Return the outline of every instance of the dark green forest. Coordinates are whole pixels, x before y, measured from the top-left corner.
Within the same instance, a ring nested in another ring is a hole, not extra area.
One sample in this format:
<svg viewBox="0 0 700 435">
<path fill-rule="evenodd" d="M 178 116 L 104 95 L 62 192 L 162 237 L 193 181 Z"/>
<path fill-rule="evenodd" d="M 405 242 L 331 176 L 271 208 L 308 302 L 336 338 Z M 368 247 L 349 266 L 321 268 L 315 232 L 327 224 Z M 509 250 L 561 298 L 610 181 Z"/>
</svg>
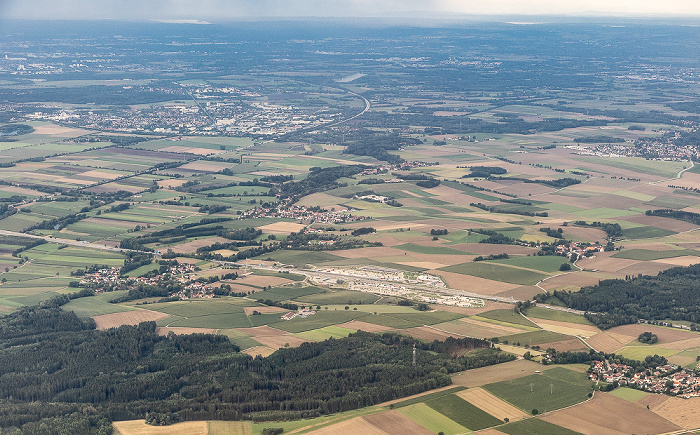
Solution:
<svg viewBox="0 0 700 435">
<path fill-rule="evenodd" d="M 602 280 L 598 285 L 581 288 L 580 292 L 555 291 L 553 295 L 569 307 L 587 312 L 586 317 L 602 330 L 625 324 L 636 323 L 641 319 L 651 321 L 678 320 L 700 323 L 700 264 L 687 267 L 675 267 L 659 273 L 657 276 L 643 276 L 625 279 Z M 538 295 L 536 299 L 544 301 L 547 295 Z"/>
<path fill-rule="evenodd" d="M 305 343 L 297 348 L 282 349 L 266 358 L 245 355 L 224 336 L 199 334 L 159 336 L 154 322 L 99 331 L 91 319 L 84 320 L 60 308 L 70 299 L 60 296 L 35 306 L 25 307 L 0 319 L 0 426 L 2 433 L 53 434 L 111 433 L 111 421 L 144 418 L 152 424 L 168 424 L 185 420 L 279 420 L 312 417 L 358 408 L 451 384 L 449 373 L 513 360 L 513 356 L 491 348 L 491 342 L 468 338 L 426 343 L 401 335 L 358 332 L 345 339 L 331 339 L 317 343 Z M 416 367 L 412 367 L 412 347 L 415 343 L 418 350 Z"/>
</svg>

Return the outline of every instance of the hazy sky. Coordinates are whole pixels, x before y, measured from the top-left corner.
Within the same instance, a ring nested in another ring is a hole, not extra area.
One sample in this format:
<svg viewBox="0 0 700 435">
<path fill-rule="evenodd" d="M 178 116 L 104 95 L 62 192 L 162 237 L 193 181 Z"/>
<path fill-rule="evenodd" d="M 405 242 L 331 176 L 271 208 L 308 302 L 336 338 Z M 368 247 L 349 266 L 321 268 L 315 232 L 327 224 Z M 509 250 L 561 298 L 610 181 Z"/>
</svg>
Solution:
<svg viewBox="0 0 700 435">
<path fill-rule="evenodd" d="M 314 17 L 421 17 L 442 18 L 457 17 L 464 14 L 552 15 L 678 15 L 682 16 L 700 15 L 700 1 L 696 0 L 346 0 L 342 1 L 334 0 L 0 0 L 0 17 L 10 18 L 65 19 L 142 19 L 223 20 L 253 18 Z"/>
</svg>

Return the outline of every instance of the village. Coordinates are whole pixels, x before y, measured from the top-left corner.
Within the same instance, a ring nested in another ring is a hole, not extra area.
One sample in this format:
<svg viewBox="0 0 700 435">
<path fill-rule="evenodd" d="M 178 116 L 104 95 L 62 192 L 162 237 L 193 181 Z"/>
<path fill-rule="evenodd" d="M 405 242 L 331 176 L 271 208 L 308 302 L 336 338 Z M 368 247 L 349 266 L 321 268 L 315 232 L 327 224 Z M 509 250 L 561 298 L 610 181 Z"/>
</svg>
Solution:
<svg viewBox="0 0 700 435">
<path fill-rule="evenodd" d="M 172 293 L 168 297 L 176 297 L 183 301 L 192 298 L 214 298 L 214 287 L 204 279 L 197 279 L 195 266 L 185 263 L 169 264 L 167 271 L 134 278 L 121 275 L 121 267 L 103 268 L 83 274 L 78 286 L 92 289 L 97 293 L 117 290 L 128 290 L 144 286 L 161 286 L 168 281 L 174 281 L 179 284 L 178 291 Z"/>
<path fill-rule="evenodd" d="M 700 378 L 694 370 L 687 369 L 671 364 L 667 364 L 657 367 L 653 370 L 634 372 L 633 368 L 624 364 L 612 363 L 606 361 L 594 361 L 589 376 L 591 380 L 597 381 L 601 380 L 608 383 L 617 383 L 621 386 L 631 386 L 638 389 L 654 393 L 664 393 L 687 399 L 694 397 L 700 397 Z"/>
<path fill-rule="evenodd" d="M 280 218 L 295 219 L 301 222 L 309 222 L 333 224 L 355 222 L 364 220 L 369 218 L 354 215 L 348 210 L 330 211 L 311 209 L 304 206 L 292 205 L 285 207 L 277 205 L 266 207 L 261 206 L 247 210 L 240 215 L 238 219 L 275 218 Z"/>
</svg>

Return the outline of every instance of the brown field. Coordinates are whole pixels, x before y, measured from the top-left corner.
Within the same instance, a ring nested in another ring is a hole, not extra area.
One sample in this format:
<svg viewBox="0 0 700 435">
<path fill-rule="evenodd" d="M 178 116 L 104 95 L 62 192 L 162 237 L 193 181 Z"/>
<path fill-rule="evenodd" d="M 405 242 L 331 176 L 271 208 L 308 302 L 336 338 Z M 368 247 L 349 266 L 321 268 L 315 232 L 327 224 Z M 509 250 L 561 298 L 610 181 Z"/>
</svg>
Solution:
<svg viewBox="0 0 700 435">
<path fill-rule="evenodd" d="M 197 249 L 201 247 L 208 246 L 214 243 L 225 243 L 230 242 L 229 240 L 221 237 L 217 236 L 213 237 L 195 240 L 188 242 L 175 245 L 171 246 L 170 248 L 177 253 L 195 253 Z"/>
<path fill-rule="evenodd" d="M 644 407 L 648 406 L 652 409 L 658 407 L 671 397 L 663 394 L 648 394 L 641 398 L 642 399 L 637 400 L 636 404 Z"/>
<path fill-rule="evenodd" d="M 623 341 L 619 340 L 606 332 L 601 332 L 585 341 L 596 350 L 601 351 L 608 353 L 612 353 L 620 349 L 624 346 L 631 341 L 631 339 L 627 339 Z"/>
<path fill-rule="evenodd" d="M 471 388 L 478 387 L 491 383 L 509 380 L 532 374 L 537 370 L 543 371 L 551 368 L 554 366 L 544 366 L 538 363 L 532 361 L 528 361 L 523 359 L 475 369 L 465 371 L 455 375 L 452 378 L 453 384 Z"/>
<path fill-rule="evenodd" d="M 45 125 L 34 126 L 34 134 L 47 135 L 57 135 L 69 137 L 70 136 L 78 136 L 89 132 L 85 130 L 80 129 L 65 127 L 59 125 L 51 124 L 43 124 Z"/>
<path fill-rule="evenodd" d="M 357 330 L 361 330 L 367 332 L 377 333 L 389 331 L 394 331 L 394 328 L 378 325 L 373 324 L 357 320 L 353 320 L 342 324 L 335 325 L 337 326 L 350 329 Z"/>
<path fill-rule="evenodd" d="M 616 272 L 620 279 L 624 275 L 636 275 L 640 274 L 647 275 L 656 275 L 660 272 L 673 267 L 671 264 L 653 261 L 646 261 L 638 264 L 627 267 L 621 269 Z"/>
<path fill-rule="evenodd" d="M 694 256 L 683 256 L 679 257 L 655 260 L 653 261 L 657 263 L 661 263 L 665 265 L 680 266 L 688 266 L 700 263 L 700 257 Z"/>
<path fill-rule="evenodd" d="M 184 153 L 200 155 L 218 154 L 226 151 L 218 150 L 214 150 L 206 148 L 189 147 L 181 146 L 170 146 L 158 149 L 158 151 L 165 152 L 180 153 Z"/>
<path fill-rule="evenodd" d="M 266 357 L 270 355 L 276 351 L 278 349 L 273 349 L 269 347 L 265 346 L 255 346 L 242 351 L 240 351 L 254 357 L 258 355 L 261 355 L 262 357 Z"/>
<path fill-rule="evenodd" d="M 245 314 L 249 316 L 253 314 L 253 311 L 256 311 L 262 314 L 279 313 L 285 313 L 289 311 L 283 308 L 271 306 L 262 306 L 260 307 L 244 307 Z"/>
<path fill-rule="evenodd" d="M 146 226 L 148 224 L 145 222 L 129 221 L 124 220 L 112 219 L 97 217 L 89 217 L 91 218 L 84 219 L 83 222 L 88 223 L 92 223 L 102 225 L 109 227 L 127 228 L 131 229 L 138 225 Z"/>
<path fill-rule="evenodd" d="M 121 326 L 122 325 L 135 325 L 142 322 L 149 321 L 156 321 L 168 317 L 168 314 L 147 310 L 136 310 L 134 311 L 127 311 L 118 313 L 106 314 L 92 317 L 95 321 L 97 329 L 102 330 Z"/>
<path fill-rule="evenodd" d="M 700 409 L 700 399 L 696 398 L 690 399 L 682 399 L 678 397 L 671 397 L 656 406 L 650 405 L 652 411 L 664 418 L 686 429 L 694 429 L 700 426 L 700 412 L 697 411 Z"/>
<path fill-rule="evenodd" d="M 252 338 L 265 346 L 276 350 L 283 347 L 287 344 L 291 347 L 296 347 L 305 342 L 309 342 L 311 340 L 304 339 L 283 331 L 277 330 L 273 328 L 269 328 L 269 330 L 258 330 L 261 331 L 255 334 L 252 334 Z M 252 333 L 250 331 L 257 328 L 238 328 L 238 330 L 249 333 Z M 268 332 L 270 330 L 278 332 Z M 262 329 L 266 327 L 258 327 Z"/>
<path fill-rule="evenodd" d="M 476 315 L 484 312 L 489 311 L 496 309 L 512 309 L 512 305 L 503 303 L 497 302 L 488 301 L 486 305 L 482 307 L 477 307 L 473 308 L 452 306 L 442 305 L 431 305 L 431 308 L 435 310 L 452 312 L 460 314 L 464 314 L 466 316 Z"/>
<path fill-rule="evenodd" d="M 113 173 L 97 170 L 92 170 L 84 172 L 79 175 L 83 177 L 88 177 L 102 179 L 108 179 L 112 180 L 122 175 L 118 173 Z"/>
<path fill-rule="evenodd" d="M 446 264 L 431 262 L 423 262 L 419 261 L 415 262 L 410 261 L 408 262 L 398 262 L 396 263 L 414 267 L 415 267 L 427 269 L 436 269 L 447 266 L 450 264 Z"/>
<path fill-rule="evenodd" d="M 489 428 L 490 429 L 485 429 L 474 433 L 478 433 L 480 435 L 508 435 L 504 433 L 495 429 Z"/>
<path fill-rule="evenodd" d="M 281 277 L 273 276 L 267 276 L 255 275 L 250 274 L 242 277 L 240 275 L 237 280 L 240 284 L 245 285 L 249 285 L 259 287 L 263 287 L 270 286 L 274 287 L 292 282 L 291 280 Z"/>
<path fill-rule="evenodd" d="M 308 434 L 319 435 L 353 434 L 374 435 L 406 434 L 429 435 L 433 433 L 404 416 L 395 410 L 365 416 L 352 418 L 314 431 L 308 432 Z"/>
<path fill-rule="evenodd" d="M 545 421 L 562 426 L 581 433 L 594 435 L 603 434 L 618 435 L 639 433 L 650 434 L 661 434 L 678 430 L 682 428 L 674 424 L 645 408 L 605 393 L 596 393 L 593 399 L 578 405 L 558 411 L 552 412 L 540 418 Z"/>
<path fill-rule="evenodd" d="M 536 295 L 542 293 L 542 291 L 539 287 L 535 286 L 521 286 L 514 289 L 505 291 L 497 294 L 497 296 L 506 297 L 512 297 L 518 300 L 530 300 Z"/>
<path fill-rule="evenodd" d="M 168 426 L 157 426 L 147 425 L 144 420 L 133 420 L 129 421 L 121 421 L 113 422 L 113 425 L 121 435 L 208 435 L 208 429 L 206 421 L 196 421 L 179 423 Z"/>
<path fill-rule="evenodd" d="M 497 337 L 505 335 L 522 333 L 522 330 L 506 326 L 501 326 L 467 318 L 463 318 L 453 322 L 447 322 L 435 325 L 434 327 L 448 333 L 454 333 L 460 336 L 464 336 L 480 338 L 488 338 Z"/>
<path fill-rule="evenodd" d="M 510 421 L 520 420 L 529 416 L 525 413 L 481 388 L 473 388 L 461 391 L 455 394 L 475 406 L 497 418 L 502 420 L 507 417 Z"/>
<path fill-rule="evenodd" d="M 264 326 L 253 327 L 247 328 L 235 328 L 236 330 L 252 336 L 258 335 L 259 336 L 270 336 L 288 334 L 287 332 L 266 325 Z"/>
<path fill-rule="evenodd" d="M 672 364 L 675 364 L 684 367 L 696 361 L 695 357 L 677 355 L 667 356 L 668 361 Z"/>
<path fill-rule="evenodd" d="M 635 339 L 642 333 L 646 331 L 650 331 L 657 335 L 659 339 L 659 344 L 689 339 L 700 338 L 700 334 L 695 333 L 688 331 L 675 328 L 668 328 L 644 324 L 630 324 L 612 328 L 607 331 L 609 333 L 619 334 L 631 337 L 631 339 Z"/>
<path fill-rule="evenodd" d="M 426 224 L 424 224 L 413 222 L 407 222 L 405 223 L 385 225 L 380 227 L 375 227 L 377 231 L 385 231 L 403 228 L 409 228 L 414 229 L 421 228 L 426 226 Z"/>
<path fill-rule="evenodd" d="M 480 294 L 493 295 L 520 287 L 518 284 L 505 283 L 477 277 L 460 274 L 459 273 L 436 270 L 429 270 L 428 273 L 441 276 L 445 279 L 450 288 L 474 292 Z"/>
<path fill-rule="evenodd" d="M 292 232 L 298 232 L 306 226 L 298 223 L 288 222 L 276 222 L 271 224 L 270 224 L 259 227 L 257 227 L 265 233 L 280 234 L 289 234 Z"/>
<path fill-rule="evenodd" d="M 601 278 L 601 275 L 588 272 L 574 272 L 555 276 L 543 280 L 540 284 L 544 289 L 549 290 L 561 289 L 574 287 L 579 288 L 591 285 L 596 285 Z"/>
<path fill-rule="evenodd" d="M 206 328 L 182 327 L 156 327 L 156 332 L 160 335 L 166 336 L 170 331 L 178 335 L 183 335 L 199 333 L 204 334 L 216 334 L 218 329 Z"/>
<path fill-rule="evenodd" d="M 194 161 L 181 166 L 178 168 L 189 170 L 211 172 L 217 172 L 221 170 L 230 166 L 230 164 L 221 162 L 222 163 L 216 162 Z"/>
<path fill-rule="evenodd" d="M 590 325 L 583 325 L 559 321 L 539 319 L 532 317 L 532 321 L 536 323 L 544 329 L 568 335 L 574 335 L 589 338 L 601 332 L 597 327 Z"/>
<path fill-rule="evenodd" d="M 669 218 L 654 216 L 639 215 L 637 216 L 629 216 L 624 218 L 624 220 L 649 226 L 656 227 L 676 232 L 680 232 L 692 230 L 698 228 L 698 226 L 691 223 Z"/>
<path fill-rule="evenodd" d="M 289 333 L 265 326 L 264 327 L 248 328 L 237 328 L 237 330 L 250 334 L 253 339 L 266 347 L 276 350 L 283 347 L 287 344 L 291 347 L 296 347 L 305 342 L 309 342 L 310 340 L 298 337 Z"/>
<path fill-rule="evenodd" d="M 700 337 L 696 337 L 698 338 L 693 338 L 677 341 L 670 343 L 665 344 L 664 347 L 666 348 L 678 350 L 691 349 L 691 348 L 700 347 Z"/>
<path fill-rule="evenodd" d="M 598 252 L 595 257 L 581 259 L 576 263 L 581 267 L 590 270 L 606 272 L 616 272 L 620 270 L 634 265 L 639 263 L 641 261 L 618 258 L 611 258 L 611 255 L 615 252 Z"/>
<path fill-rule="evenodd" d="M 183 184 L 189 180 L 182 178 L 180 179 L 166 179 L 157 181 L 158 185 L 165 188 L 173 188 L 181 186 Z"/>
<path fill-rule="evenodd" d="M 607 237 L 604 231 L 594 228 L 581 227 L 571 226 L 563 227 L 564 233 L 567 238 L 572 237 L 589 241 L 599 241 L 603 240 Z"/>
</svg>

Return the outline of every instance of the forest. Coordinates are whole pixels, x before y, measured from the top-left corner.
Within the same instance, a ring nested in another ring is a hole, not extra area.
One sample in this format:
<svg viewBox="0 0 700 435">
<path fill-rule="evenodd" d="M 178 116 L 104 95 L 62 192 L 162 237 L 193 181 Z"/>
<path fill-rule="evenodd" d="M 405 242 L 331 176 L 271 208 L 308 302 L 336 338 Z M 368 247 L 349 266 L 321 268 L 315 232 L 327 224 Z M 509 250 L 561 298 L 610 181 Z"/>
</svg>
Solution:
<svg viewBox="0 0 700 435">
<path fill-rule="evenodd" d="M 632 278 L 603 280 L 597 285 L 582 288 L 580 292 L 554 291 L 553 295 L 568 307 L 587 312 L 586 317 L 602 330 L 625 324 L 636 323 L 640 320 L 658 321 L 663 320 L 689 321 L 695 323 L 700 322 L 700 264 L 686 267 L 675 267 L 659 273 L 657 276 L 641 276 Z M 542 300 L 543 295 L 538 295 L 537 300 Z"/>
<path fill-rule="evenodd" d="M 201 334 L 159 336 L 154 322 L 96 331 L 94 321 L 80 319 L 74 313 L 60 309 L 70 299 L 63 295 L 34 306 L 24 307 L 0 319 L 0 427 L 4 433 L 110 433 L 110 421 L 143 418 L 154 424 L 170 424 L 178 421 L 213 419 L 222 420 L 251 419 L 257 421 L 304 418 L 354 409 L 451 384 L 449 373 L 513 360 L 513 356 L 492 348 L 491 342 L 468 338 L 426 343 L 398 334 L 373 334 L 360 331 L 345 339 L 333 339 L 280 350 L 266 358 L 244 355 L 225 336 Z M 416 366 L 412 367 L 412 346 L 418 349 Z"/>
</svg>

